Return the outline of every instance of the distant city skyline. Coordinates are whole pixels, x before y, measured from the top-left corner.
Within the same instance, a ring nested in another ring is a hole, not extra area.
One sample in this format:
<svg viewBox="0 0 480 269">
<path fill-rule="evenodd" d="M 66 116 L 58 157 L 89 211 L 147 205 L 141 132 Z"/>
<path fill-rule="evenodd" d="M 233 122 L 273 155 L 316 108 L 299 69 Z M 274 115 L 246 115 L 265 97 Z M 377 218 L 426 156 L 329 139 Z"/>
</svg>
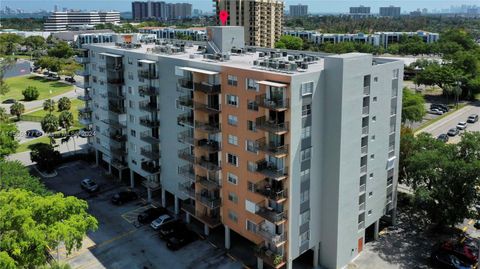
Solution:
<svg viewBox="0 0 480 269">
<path fill-rule="evenodd" d="M 286 11 L 289 5 L 302 4 L 309 5 L 309 13 L 348 13 L 349 7 L 362 5 L 371 7 L 371 13 L 378 13 L 379 7 L 392 5 L 401 7 L 403 13 L 425 8 L 429 10 L 437 10 L 448 9 L 452 6 L 469 5 L 475 5 L 480 6 L 478 1 L 470 0 L 451 0 L 447 1 L 441 0 L 398 0 L 380 1 L 336 0 L 285 0 Z M 13 9 L 21 9 L 27 12 L 33 12 L 41 10 L 53 11 L 56 4 L 60 11 L 64 8 L 72 9 L 93 10 L 116 10 L 122 12 L 131 11 L 131 0 L 105 0 L 101 1 L 89 0 L 64 0 L 60 1 L 56 0 L 4 0 L 0 2 L 0 9 L 4 9 L 5 5 Z M 213 10 L 212 6 L 213 0 L 168 0 L 163 2 L 176 3 L 192 3 L 193 9 L 197 9 L 209 12 Z"/>
</svg>

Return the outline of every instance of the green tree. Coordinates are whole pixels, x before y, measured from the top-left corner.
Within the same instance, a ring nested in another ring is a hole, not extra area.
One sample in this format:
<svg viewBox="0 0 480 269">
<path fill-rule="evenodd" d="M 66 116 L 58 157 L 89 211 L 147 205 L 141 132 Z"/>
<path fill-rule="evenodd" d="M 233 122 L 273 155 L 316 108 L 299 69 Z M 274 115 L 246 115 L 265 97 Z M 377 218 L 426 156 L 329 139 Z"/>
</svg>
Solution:
<svg viewBox="0 0 480 269">
<path fill-rule="evenodd" d="M 58 111 L 66 111 L 70 110 L 71 106 L 71 102 L 69 98 L 67 97 L 61 97 L 58 101 Z"/>
<path fill-rule="evenodd" d="M 10 91 L 9 86 L 6 82 L 4 76 L 6 71 L 12 67 L 15 63 L 16 61 L 11 57 L 3 57 L 5 58 L 0 58 L 0 95 L 4 95 Z"/>
<path fill-rule="evenodd" d="M 50 193 L 43 184 L 37 177 L 31 176 L 27 168 L 18 161 L 0 160 L 0 191 L 4 190 L 17 189 L 22 189 L 33 192 L 40 195 L 46 195 Z"/>
<path fill-rule="evenodd" d="M 30 146 L 31 151 L 30 156 L 31 161 L 36 163 L 40 170 L 48 172 L 54 171 L 55 167 L 60 163 L 61 157 L 60 153 L 54 149 L 53 145 L 41 143 L 37 143 Z"/>
<path fill-rule="evenodd" d="M 21 92 L 24 97 L 25 102 L 26 101 L 30 101 L 35 100 L 39 97 L 40 94 L 37 88 L 33 86 L 27 86 L 27 88 Z"/>
<path fill-rule="evenodd" d="M 15 124 L 5 123 L 7 122 L 0 122 L 0 160 L 9 155 L 16 152 L 16 150 L 18 146 L 18 141 L 16 141 L 15 137 L 18 132 L 18 130 Z"/>
<path fill-rule="evenodd" d="M 10 114 L 13 115 L 17 116 L 17 119 L 20 120 L 20 116 L 25 112 L 25 108 L 23 104 L 19 102 L 16 102 L 10 106 Z"/>
<path fill-rule="evenodd" d="M 24 45 L 28 48 L 33 51 L 41 49 L 45 47 L 46 45 L 46 40 L 41 36 L 28 36 L 30 37 L 26 37 L 23 41 L 23 45 Z"/>
<path fill-rule="evenodd" d="M 23 37 L 19 35 L 12 33 L 2 33 L 0 36 L 0 50 L 1 54 L 11 55 L 15 53 L 18 49 L 23 41 Z"/>
<path fill-rule="evenodd" d="M 0 108 L 0 123 L 3 122 L 8 122 L 9 118 L 9 116 L 6 112 L 5 108 L 1 107 Z"/>
<path fill-rule="evenodd" d="M 409 89 L 405 87 L 403 90 L 402 107 L 402 124 L 408 121 L 413 122 L 418 122 L 422 120 L 425 115 L 425 102 L 424 97 L 420 94 L 414 93 Z"/>
<path fill-rule="evenodd" d="M 43 102 L 43 110 L 48 111 L 50 115 L 55 109 L 55 101 L 51 99 L 48 99 Z"/>
<path fill-rule="evenodd" d="M 419 85 L 421 84 L 429 86 L 433 86 L 435 85 L 441 88 L 444 92 L 444 94 L 448 96 L 450 87 L 458 83 L 462 79 L 461 71 L 453 66 L 448 64 L 440 64 L 436 62 L 430 62 L 422 71 L 418 73 L 414 79 L 415 84 Z"/>
<path fill-rule="evenodd" d="M 98 222 L 94 217 L 87 213 L 88 203 L 72 196 L 66 197 L 60 193 L 52 195 L 43 196 L 21 189 L 14 189 L 0 191 L 0 233 L 0 245 L 2 245 L 2 262 L 6 264 L 14 263 L 18 268 L 30 268 L 44 265 L 46 261 L 46 252 L 50 249 L 55 249 L 60 243 L 64 243 L 68 253 L 81 247 L 83 239 L 88 231 L 97 230 Z"/>
<path fill-rule="evenodd" d="M 0 268 L 7 269 L 16 269 L 15 261 L 12 259 L 10 257 L 7 252 L 1 251 L 0 252 Z"/>
<path fill-rule="evenodd" d="M 62 67 L 63 63 L 60 58 L 52 57 L 45 56 L 40 58 L 35 61 L 35 65 L 53 72 L 58 72 L 62 70 Z"/>
<path fill-rule="evenodd" d="M 301 38 L 288 35 L 282 35 L 279 40 L 275 45 L 276 48 L 285 49 L 298 50 L 302 49 L 303 45 L 303 41 Z"/>
<path fill-rule="evenodd" d="M 75 53 L 73 49 L 67 42 L 61 41 L 57 43 L 56 42 L 55 46 L 47 51 L 48 56 L 58 58 L 68 58 L 72 57 Z"/>
<path fill-rule="evenodd" d="M 67 134 L 69 129 L 74 123 L 73 114 L 69 111 L 62 111 L 59 116 L 59 125 L 67 130 Z"/>
<path fill-rule="evenodd" d="M 56 116 L 51 114 L 49 114 L 45 116 L 41 122 L 41 126 L 43 131 L 47 133 L 52 133 L 56 131 L 57 131 L 59 124 L 58 125 L 58 120 Z"/>
</svg>

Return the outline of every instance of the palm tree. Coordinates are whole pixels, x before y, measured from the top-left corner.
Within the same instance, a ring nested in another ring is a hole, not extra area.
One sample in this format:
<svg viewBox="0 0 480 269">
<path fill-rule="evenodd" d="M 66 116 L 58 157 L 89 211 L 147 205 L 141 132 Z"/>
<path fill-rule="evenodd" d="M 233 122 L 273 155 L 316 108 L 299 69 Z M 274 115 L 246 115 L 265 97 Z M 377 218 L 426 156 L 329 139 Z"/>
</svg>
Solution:
<svg viewBox="0 0 480 269">
<path fill-rule="evenodd" d="M 15 102 L 15 103 L 11 105 L 10 110 L 10 114 L 13 115 L 17 116 L 17 119 L 20 120 L 20 116 L 25 112 L 25 108 L 23 104 L 18 102 Z"/>
<path fill-rule="evenodd" d="M 50 115 L 55 109 L 55 101 L 51 99 L 48 99 L 44 101 L 43 106 L 43 110 L 48 111 Z"/>
<path fill-rule="evenodd" d="M 41 122 L 41 126 L 43 131 L 46 133 L 50 134 L 56 131 L 57 131 L 59 123 L 57 117 L 51 114 L 49 114 L 45 116 Z M 51 137 L 50 142 L 50 143 L 52 146 L 54 141 L 53 137 Z"/>
<path fill-rule="evenodd" d="M 59 125 L 64 128 L 66 129 L 66 137 L 60 141 L 62 141 L 62 143 L 67 143 L 67 147 L 69 151 L 68 142 L 70 138 L 69 130 L 71 126 L 72 126 L 74 122 L 73 115 L 70 111 L 62 111 L 60 115 L 59 116 Z M 73 137 L 73 139 L 75 145 L 75 141 Z M 60 101 L 59 104 L 60 106 Z"/>
</svg>

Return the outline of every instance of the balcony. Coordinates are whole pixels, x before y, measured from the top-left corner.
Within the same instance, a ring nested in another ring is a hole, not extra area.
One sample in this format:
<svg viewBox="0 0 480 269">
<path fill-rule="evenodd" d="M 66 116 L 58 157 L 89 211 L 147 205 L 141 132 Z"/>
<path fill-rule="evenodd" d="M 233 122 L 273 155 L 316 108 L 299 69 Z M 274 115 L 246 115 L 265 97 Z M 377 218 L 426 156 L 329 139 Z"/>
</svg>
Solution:
<svg viewBox="0 0 480 269">
<path fill-rule="evenodd" d="M 182 132 L 177 135 L 177 140 L 182 143 L 192 145 L 194 145 L 194 140 L 195 142 L 192 131 L 188 130 Z"/>
<path fill-rule="evenodd" d="M 358 230 L 361 230 L 365 228 L 365 222 L 364 221 L 360 221 L 362 222 L 358 223 Z"/>
<path fill-rule="evenodd" d="M 153 174 L 159 173 L 161 168 L 159 167 L 161 166 L 156 166 L 154 162 L 142 162 L 141 165 L 142 170 L 144 170 L 146 172 Z"/>
<path fill-rule="evenodd" d="M 110 103 L 108 108 L 110 112 L 114 113 L 115 114 L 125 114 L 126 112 L 126 110 L 124 106 L 119 104 L 114 103 Z"/>
<path fill-rule="evenodd" d="M 364 106 L 362 109 L 362 115 L 366 116 L 367 115 L 369 114 L 369 106 Z"/>
<path fill-rule="evenodd" d="M 284 168 L 277 167 L 277 165 L 268 162 L 264 159 L 263 159 L 257 162 L 257 172 L 262 174 L 268 177 L 276 179 L 280 179 L 288 176 L 288 167 L 282 167 Z"/>
<path fill-rule="evenodd" d="M 184 78 L 180 78 L 179 80 L 178 78 L 178 85 L 183 88 L 193 90 L 193 81 L 189 79 Z"/>
<path fill-rule="evenodd" d="M 195 161 L 195 156 L 191 153 L 191 149 L 190 148 L 186 148 L 178 151 L 178 157 L 183 160 L 187 161 L 191 163 L 194 163 Z"/>
<path fill-rule="evenodd" d="M 192 98 L 188 95 L 189 96 L 180 96 L 178 99 L 178 103 L 181 107 L 182 106 L 190 108 L 193 108 L 193 102 Z"/>
<path fill-rule="evenodd" d="M 138 77 L 144 79 L 152 80 L 153 79 L 157 79 L 158 77 L 158 73 L 152 70 L 139 70 L 138 73 Z"/>
<path fill-rule="evenodd" d="M 217 171 L 221 169 L 221 166 L 219 161 L 217 160 L 209 160 L 204 156 L 199 157 L 201 158 L 197 158 L 197 164 L 201 167 L 210 171 Z"/>
<path fill-rule="evenodd" d="M 151 120 L 147 118 L 140 118 L 139 122 L 140 124 L 141 125 L 148 128 L 158 128 L 160 125 L 160 121 L 156 120 Z"/>
<path fill-rule="evenodd" d="M 197 182 L 203 186 L 210 190 L 217 189 L 221 187 L 219 182 L 219 178 L 214 176 L 212 178 L 208 178 L 204 176 L 197 176 Z"/>
<path fill-rule="evenodd" d="M 78 56 L 75 56 L 75 61 L 80 64 L 86 64 L 90 62 L 90 58 L 89 60 L 88 56 L 82 55 Z"/>
<path fill-rule="evenodd" d="M 365 183 L 361 185 L 360 185 L 359 189 L 359 193 L 365 193 L 366 191 L 366 184 Z"/>
<path fill-rule="evenodd" d="M 155 96 L 159 94 L 159 88 L 151 86 L 139 86 L 138 91 L 139 91 L 139 95 L 143 97 L 144 96 Z"/>
<path fill-rule="evenodd" d="M 120 63 L 111 63 L 106 65 L 106 70 L 110 72 L 116 72 L 123 71 L 123 67 L 122 63 L 118 62 Z"/>
<path fill-rule="evenodd" d="M 109 127 L 117 129 L 122 129 L 126 128 L 126 122 L 121 122 L 117 120 L 111 119 L 103 119 L 102 122 L 108 125 L 109 125 Z"/>
<path fill-rule="evenodd" d="M 361 203 L 359 205 L 359 210 L 360 212 L 364 212 L 366 207 L 365 202 Z"/>
<path fill-rule="evenodd" d="M 264 238 L 266 240 L 273 243 L 274 244 L 278 247 L 279 246 L 287 241 L 287 237 L 286 232 L 281 234 L 276 234 L 271 232 L 267 229 L 259 225 L 257 232 L 257 234 Z"/>
<path fill-rule="evenodd" d="M 120 85 L 124 83 L 124 79 L 122 78 L 107 78 L 107 83 L 113 85 Z"/>
<path fill-rule="evenodd" d="M 139 103 L 139 109 L 143 111 L 150 112 L 154 112 L 158 111 L 158 107 L 156 102 L 144 101 Z"/>
<path fill-rule="evenodd" d="M 195 102 L 195 106 L 194 104 L 195 110 L 207 113 L 208 114 L 217 114 L 221 112 L 221 108 L 219 104 L 215 105 L 205 104 L 197 102 Z"/>
<path fill-rule="evenodd" d="M 184 125 L 193 126 L 193 121 L 194 123 L 193 116 L 190 112 L 186 113 L 185 113 L 178 116 L 177 121 L 179 124 Z"/>
<path fill-rule="evenodd" d="M 364 86 L 363 93 L 365 96 L 371 95 L 370 94 L 370 86 Z"/>
<path fill-rule="evenodd" d="M 216 152 L 220 151 L 221 148 L 220 143 L 214 140 L 204 139 L 201 139 L 197 140 L 197 145 L 198 147 L 206 150 L 209 152 Z"/>
<path fill-rule="evenodd" d="M 265 219 L 273 223 L 278 224 L 284 222 L 287 218 L 286 211 L 278 212 L 273 209 L 268 208 L 264 206 L 260 206 L 258 212 L 257 210 L 256 214 Z"/>
<path fill-rule="evenodd" d="M 203 82 L 199 83 L 194 83 L 194 89 L 195 91 L 199 91 L 208 94 L 217 94 L 221 92 L 221 85 L 215 85 Z"/>
<path fill-rule="evenodd" d="M 154 145 L 158 145 L 160 143 L 160 139 L 151 135 L 150 132 L 144 132 L 140 134 L 140 140 L 142 140 L 144 142 Z"/>
<path fill-rule="evenodd" d="M 110 145 L 110 152 L 114 155 L 119 156 L 123 156 L 127 155 L 127 153 L 126 148 L 122 145 L 118 146 Z"/>
<path fill-rule="evenodd" d="M 125 100 L 126 96 L 121 93 L 117 92 L 108 92 L 107 96 L 108 96 L 109 99 L 118 100 Z"/>
<path fill-rule="evenodd" d="M 367 165 L 363 165 L 362 167 L 361 165 L 360 172 L 362 174 L 363 174 L 367 172 Z"/>
<path fill-rule="evenodd" d="M 190 198 L 192 199 L 196 199 L 195 186 L 195 184 L 191 182 L 187 182 L 179 184 L 179 190 L 181 191 Z"/>
<path fill-rule="evenodd" d="M 75 73 L 76 75 L 81 76 L 89 76 L 90 74 L 90 70 L 88 69 L 82 69 L 80 70 L 76 70 Z"/>
<path fill-rule="evenodd" d="M 179 166 L 178 173 L 179 175 L 183 176 L 183 177 L 192 181 L 195 181 L 195 172 L 193 166 L 194 165 L 188 164 L 180 167 Z"/>
<path fill-rule="evenodd" d="M 82 107 L 78 109 L 79 113 L 83 114 L 87 114 L 92 113 L 92 109 L 89 107 Z"/>
<path fill-rule="evenodd" d="M 77 96 L 77 100 L 78 99 L 82 101 L 86 101 L 84 102 L 91 101 L 92 99 L 92 97 L 88 94 L 84 94 L 86 95 L 81 95 Z"/>
<path fill-rule="evenodd" d="M 288 122 L 278 122 L 271 120 L 267 120 L 265 116 L 256 119 L 256 125 L 257 129 L 263 130 L 272 133 L 278 134 L 282 134 L 288 132 L 288 126 L 289 126 Z"/>
<path fill-rule="evenodd" d="M 362 129 L 362 135 L 368 135 L 369 129 L 369 127 L 367 126 L 363 126 Z"/>
<path fill-rule="evenodd" d="M 267 98 L 265 94 L 256 97 L 256 102 L 258 106 L 266 108 L 272 110 L 278 110 L 276 111 L 286 110 L 289 106 L 289 99 L 280 97 L 280 98 L 271 97 Z"/>
<path fill-rule="evenodd" d="M 287 197 L 287 190 L 282 188 L 283 187 L 275 187 L 271 185 L 267 182 L 266 181 L 262 181 L 260 182 L 255 184 L 255 192 L 265 197 L 273 200 L 277 202 L 282 202 L 283 200 L 284 202 Z"/>
<path fill-rule="evenodd" d="M 141 155 L 152 160 L 156 160 L 160 159 L 161 155 L 159 150 L 154 150 L 145 148 L 141 148 Z"/>
<path fill-rule="evenodd" d="M 364 146 L 362 146 L 361 149 L 361 154 L 363 155 L 367 154 L 368 150 L 368 146 L 366 145 Z"/>
<path fill-rule="evenodd" d="M 257 149 L 268 154 L 276 157 L 281 156 L 288 154 L 288 145 L 280 145 L 279 143 L 275 143 L 271 142 L 267 143 L 266 138 L 261 138 L 256 141 L 257 145 Z"/>
<path fill-rule="evenodd" d="M 206 213 L 204 214 L 197 214 L 196 217 L 198 219 L 202 222 L 205 223 L 212 228 L 214 228 L 222 224 L 219 216 L 218 214 Z"/>
<path fill-rule="evenodd" d="M 127 137 L 126 135 L 118 134 L 110 134 L 109 137 L 110 139 L 119 143 L 122 143 L 127 141 Z"/>
<path fill-rule="evenodd" d="M 210 195 L 205 195 L 197 194 L 196 196 L 196 200 L 205 206 L 211 209 L 214 209 L 220 207 L 221 203 L 221 201 L 219 197 L 217 197 Z"/>
<path fill-rule="evenodd" d="M 218 133 L 221 131 L 221 127 L 220 123 L 214 122 L 207 122 L 195 121 L 195 128 L 201 131 L 212 134 L 213 133 Z"/>
</svg>

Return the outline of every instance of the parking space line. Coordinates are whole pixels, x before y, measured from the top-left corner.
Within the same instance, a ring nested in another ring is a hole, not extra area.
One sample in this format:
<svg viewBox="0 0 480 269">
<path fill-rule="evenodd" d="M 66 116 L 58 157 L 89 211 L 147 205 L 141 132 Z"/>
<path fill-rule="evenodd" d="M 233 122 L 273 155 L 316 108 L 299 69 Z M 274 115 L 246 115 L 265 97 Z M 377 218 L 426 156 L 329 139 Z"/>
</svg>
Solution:
<svg viewBox="0 0 480 269">
<path fill-rule="evenodd" d="M 127 221 L 129 223 L 134 223 L 137 219 L 138 215 L 142 212 L 153 206 L 149 205 L 146 205 L 148 206 L 143 206 L 132 210 L 122 214 L 121 217 Z"/>
<path fill-rule="evenodd" d="M 236 258 L 231 255 L 230 253 L 226 253 L 227 256 L 234 261 L 236 261 Z"/>
</svg>

